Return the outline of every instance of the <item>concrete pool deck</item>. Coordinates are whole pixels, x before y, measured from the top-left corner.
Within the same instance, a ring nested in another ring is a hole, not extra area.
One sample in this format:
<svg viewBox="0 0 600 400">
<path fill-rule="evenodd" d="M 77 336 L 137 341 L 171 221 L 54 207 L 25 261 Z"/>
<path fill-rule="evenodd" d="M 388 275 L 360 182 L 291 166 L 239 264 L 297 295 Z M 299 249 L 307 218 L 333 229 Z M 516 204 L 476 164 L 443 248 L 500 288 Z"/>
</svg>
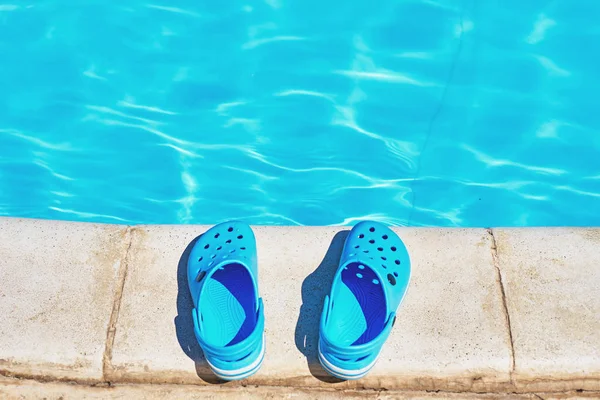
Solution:
<svg viewBox="0 0 600 400">
<path fill-rule="evenodd" d="M 301 388 L 305 390 L 435 391 L 462 393 L 554 393 L 600 391 L 600 228 L 451 229 L 395 228 L 406 244 L 412 259 L 413 279 L 396 324 L 376 366 L 368 376 L 358 381 L 333 382 L 320 367 L 316 358 L 318 323 L 324 296 L 328 291 L 348 227 L 261 227 L 254 227 L 258 245 L 261 293 L 265 306 L 267 353 L 262 370 L 245 381 L 227 383 L 225 387 L 252 386 Z M 120 226 L 9 218 L 0 218 L 0 376 L 46 382 L 74 382 L 84 384 L 179 384 L 217 387 L 192 333 L 190 297 L 185 276 L 185 261 L 193 240 L 209 227 L 205 226 Z"/>
</svg>

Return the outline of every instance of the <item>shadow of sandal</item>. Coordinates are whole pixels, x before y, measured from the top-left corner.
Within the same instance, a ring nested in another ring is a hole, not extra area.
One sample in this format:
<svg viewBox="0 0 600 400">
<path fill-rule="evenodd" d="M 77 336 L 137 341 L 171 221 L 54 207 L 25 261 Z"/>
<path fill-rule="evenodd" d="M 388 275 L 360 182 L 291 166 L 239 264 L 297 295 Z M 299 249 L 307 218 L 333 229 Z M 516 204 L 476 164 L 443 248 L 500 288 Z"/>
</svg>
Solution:
<svg viewBox="0 0 600 400">
<path fill-rule="evenodd" d="M 178 294 L 177 297 L 177 315 L 174 320 L 178 342 L 184 352 L 195 364 L 196 373 L 200 379 L 209 384 L 222 384 L 227 382 L 216 377 L 211 370 L 196 339 L 194 332 L 192 315 L 193 303 L 189 289 L 187 279 L 187 264 L 190 253 L 195 243 L 202 236 L 200 235 L 190 242 L 183 253 L 179 261 L 177 271 Z"/>
<path fill-rule="evenodd" d="M 324 382 L 331 383 L 343 382 L 339 379 L 331 376 L 321 367 L 318 357 L 319 325 L 325 296 L 329 294 L 345 241 L 350 231 L 346 230 L 339 232 L 335 235 L 325 256 L 316 270 L 306 277 L 302 284 L 301 294 L 303 299 L 295 331 L 295 343 L 300 352 L 306 357 L 310 373 L 316 378 Z"/>
</svg>

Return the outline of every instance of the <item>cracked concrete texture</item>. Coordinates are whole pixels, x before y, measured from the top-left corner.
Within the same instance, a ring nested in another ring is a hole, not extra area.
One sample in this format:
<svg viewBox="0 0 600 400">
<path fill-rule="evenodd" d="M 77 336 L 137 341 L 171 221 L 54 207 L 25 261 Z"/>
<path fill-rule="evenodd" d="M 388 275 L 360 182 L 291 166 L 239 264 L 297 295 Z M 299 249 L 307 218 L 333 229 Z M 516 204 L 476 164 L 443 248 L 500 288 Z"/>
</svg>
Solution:
<svg viewBox="0 0 600 400">
<path fill-rule="evenodd" d="M 114 343 L 115 334 L 118 317 L 122 300 L 123 290 L 126 278 L 128 268 L 129 256 L 133 240 L 133 227 L 127 227 L 124 235 L 125 249 L 123 256 L 122 256 L 115 287 L 113 304 L 106 335 L 106 340 L 104 353 L 102 359 L 102 366 L 103 376 L 105 379 L 108 369 L 110 369 L 112 355 L 112 350 Z"/>
<path fill-rule="evenodd" d="M 499 264 L 504 278 L 508 308 L 510 315 L 516 361 L 514 376 L 517 389 L 532 391 L 551 386 L 559 390 L 585 389 L 600 391 L 600 229 L 543 228 L 539 229 L 494 229 L 498 251 Z"/>
<path fill-rule="evenodd" d="M 507 304 L 506 292 L 505 285 L 503 281 L 502 272 L 500 268 L 497 245 L 493 230 L 488 228 L 487 231 L 491 238 L 491 249 L 493 262 L 496 269 L 498 286 L 501 296 L 506 325 L 510 344 L 511 360 L 510 377 L 511 375 L 511 383 L 514 383 L 513 377 L 515 366 L 515 361 L 514 344 L 511 323 L 510 315 Z"/>
<path fill-rule="evenodd" d="M 102 375 L 102 356 L 105 347 L 106 331 L 114 298 L 116 278 L 124 248 L 124 227 L 108 225 L 97 225 L 38 220 L 29 220 L 0 218 L 0 322 L 0 371 L 5 374 L 57 379 L 98 380 Z"/>
<path fill-rule="evenodd" d="M 580 393 L 576 392 L 562 393 L 517 394 L 513 393 L 463 393 L 399 391 L 345 390 L 278 387 L 258 387 L 254 386 L 242 387 L 222 386 L 156 385 L 134 385 L 130 384 L 106 386 L 94 386 L 74 385 L 63 383 L 43 383 L 27 380 L 0 378 L 0 398 L 7 400 L 39 399 L 43 400 L 88 399 L 86 400 L 119 398 L 134 400 L 138 399 L 149 400 L 170 398 L 185 399 L 233 399 L 247 400 L 278 399 L 333 400 L 341 399 L 356 400 L 406 400 L 431 400 L 438 399 L 461 400 L 585 400 L 600 398 L 600 392 Z"/>
<path fill-rule="evenodd" d="M 376 367 L 366 378 L 359 381 L 335 384 L 336 388 L 406 389 L 413 388 L 464 390 L 496 388 L 509 382 L 510 362 L 510 346 L 491 253 L 491 239 L 485 230 L 398 229 L 410 252 L 413 266 L 413 279 L 405 301 L 398 314 L 398 321 Z M 114 382 L 186 383 L 201 384 L 213 379 L 192 333 L 191 304 L 185 273 L 187 259 L 186 246 L 208 227 L 188 226 L 141 226 L 134 230 L 123 297 L 117 325 L 111 363 L 106 378 Z M 321 307 L 336 268 L 347 229 L 330 227 L 253 227 L 257 238 L 261 291 L 265 302 L 267 354 L 263 367 L 258 374 L 247 380 L 248 384 L 329 387 L 328 378 L 316 361 L 316 345 Z"/>
</svg>

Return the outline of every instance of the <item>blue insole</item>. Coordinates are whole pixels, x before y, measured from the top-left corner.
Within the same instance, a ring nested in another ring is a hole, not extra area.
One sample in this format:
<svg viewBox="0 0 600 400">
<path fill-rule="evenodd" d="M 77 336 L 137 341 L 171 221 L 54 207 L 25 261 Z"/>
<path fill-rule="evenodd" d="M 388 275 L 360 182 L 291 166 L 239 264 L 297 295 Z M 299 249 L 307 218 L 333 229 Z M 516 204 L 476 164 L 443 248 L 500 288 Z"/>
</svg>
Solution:
<svg viewBox="0 0 600 400">
<path fill-rule="evenodd" d="M 331 313 L 329 317 L 330 322 L 329 328 L 340 344 L 349 345 L 359 345 L 369 342 L 380 334 L 385 326 L 386 316 L 386 304 L 383 284 L 372 269 L 360 263 L 352 263 L 345 267 L 341 274 L 342 284 L 337 286 L 336 292 L 332 297 L 333 303 Z"/>
<path fill-rule="evenodd" d="M 200 310 L 203 323 L 203 328 L 211 342 L 219 346 L 231 346 L 247 338 L 255 328 L 257 321 L 255 294 L 253 283 L 248 270 L 240 264 L 230 264 L 216 271 L 205 284 L 204 292 Z"/>
</svg>

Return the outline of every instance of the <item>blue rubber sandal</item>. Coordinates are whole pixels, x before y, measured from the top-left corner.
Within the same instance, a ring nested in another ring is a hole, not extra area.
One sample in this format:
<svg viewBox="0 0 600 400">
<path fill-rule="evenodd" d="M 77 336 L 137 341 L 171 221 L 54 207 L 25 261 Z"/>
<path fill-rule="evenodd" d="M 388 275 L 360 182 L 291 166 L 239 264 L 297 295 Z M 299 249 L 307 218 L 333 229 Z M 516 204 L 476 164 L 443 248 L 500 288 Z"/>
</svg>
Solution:
<svg viewBox="0 0 600 400">
<path fill-rule="evenodd" d="M 391 229 L 377 222 L 364 221 L 353 227 L 346 240 L 338 269 L 334 278 L 330 294 L 325 299 L 320 325 L 319 352 L 319 361 L 327 372 L 337 378 L 347 380 L 360 378 L 366 375 L 375 364 L 384 343 L 388 337 L 396 318 L 396 312 L 407 290 L 411 272 L 409 255 L 403 242 Z"/>
<path fill-rule="evenodd" d="M 194 245 L 188 261 L 188 282 L 194 305 L 193 313 L 194 332 L 207 361 L 215 375 L 224 380 L 237 380 L 246 378 L 257 372 L 263 361 L 265 349 L 264 340 L 264 323 L 263 304 L 258 291 L 258 275 L 256 246 L 254 234 L 247 224 L 232 221 L 216 225 L 203 234 Z"/>
</svg>

